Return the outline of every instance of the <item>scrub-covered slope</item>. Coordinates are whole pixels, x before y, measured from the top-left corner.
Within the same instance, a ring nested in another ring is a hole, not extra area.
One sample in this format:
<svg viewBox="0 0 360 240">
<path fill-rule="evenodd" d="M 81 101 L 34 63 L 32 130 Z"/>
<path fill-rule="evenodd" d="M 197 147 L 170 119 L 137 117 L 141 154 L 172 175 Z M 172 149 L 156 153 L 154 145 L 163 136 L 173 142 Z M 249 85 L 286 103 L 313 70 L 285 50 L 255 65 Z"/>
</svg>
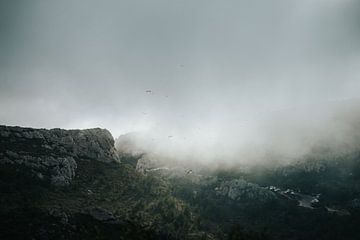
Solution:
<svg viewBox="0 0 360 240">
<path fill-rule="evenodd" d="M 187 233 L 197 230 L 192 228 L 193 217 L 184 203 L 170 195 L 168 185 L 159 179 L 139 174 L 130 165 L 122 163 L 114 148 L 114 141 L 110 133 L 106 130 L 100 129 L 78 130 L 68 130 L 54 129 L 50 130 L 0 126 L 0 218 L 2 223 L 0 227 L 0 239 L 139 239 L 184 238 Z"/>
</svg>

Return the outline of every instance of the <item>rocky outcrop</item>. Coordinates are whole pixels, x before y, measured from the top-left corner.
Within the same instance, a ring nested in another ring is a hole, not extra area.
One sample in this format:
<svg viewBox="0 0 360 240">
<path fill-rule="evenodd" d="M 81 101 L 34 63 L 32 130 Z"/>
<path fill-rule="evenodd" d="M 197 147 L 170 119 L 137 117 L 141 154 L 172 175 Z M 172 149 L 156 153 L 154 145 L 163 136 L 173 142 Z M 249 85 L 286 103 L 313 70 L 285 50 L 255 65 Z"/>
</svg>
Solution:
<svg viewBox="0 0 360 240">
<path fill-rule="evenodd" d="M 67 185 L 74 177 L 77 166 L 76 159 L 82 159 L 95 160 L 105 162 L 119 162 L 119 158 L 114 147 L 114 139 L 108 130 L 98 128 L 83 130 L 72 130 L 54 129 L 48 130 L 16 127 L 0 126 L 0 164 L 15 164 L 29 169 L 34 176 L 42 180 L 48 180 L 54 185 Z"/>
<path fill-rule="evenodd" d="M 233 200 L 255 200 L 260 202 L 264 202 L 275 199 L 276 195 L 272 192 L 266 189 L 261 187 L 256 184 L 250 183 L 242 179 L 235 179 L 233 180 L 221 182 L 220 186 L 215 188 L 217 195 L 219 195 L 227 197 Z"/>
</svg>

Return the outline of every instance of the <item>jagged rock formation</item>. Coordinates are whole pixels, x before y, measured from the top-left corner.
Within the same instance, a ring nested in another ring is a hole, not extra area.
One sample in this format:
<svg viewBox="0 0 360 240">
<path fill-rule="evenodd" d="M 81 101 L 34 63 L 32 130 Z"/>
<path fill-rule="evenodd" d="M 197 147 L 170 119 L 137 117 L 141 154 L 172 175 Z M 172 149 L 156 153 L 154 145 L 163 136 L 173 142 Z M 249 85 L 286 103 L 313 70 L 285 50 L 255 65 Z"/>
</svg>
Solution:
<svg viewBox="0 0 360 240">
<path fill-rule="evenodd" d="M 216 193 L 219 195 L 225 196 L 233 200 L 255 200 L 261 202 L 265 202 L 269 200 L 272 200 L 276 198 L 276 195 L 272 192 L 266 189 L 260 187 L 256 184 L 250 183 L 242 179 L 233 179 L 235 180 L 221 182 L 220 186 L 215 189 Z"/>
<path fill-rule="evenodd" d="M 48 130 L 16 127 L 0 126 L 0 164 L 14 164 L 29 169 L 33 176 L 41 180 L 48 180 L 51 184 L 60 186 L 69 184 L 74 177 L 77 166 L 76 159 L 82 159 L 95 160 L 105 162 L 119 162 L 119 158 L 114 147 L 114 139 L 108 130 L 98 128 L 83 130 L 72 130 L 54 129 Z"/>
<path fill-rule="evenodd" d="M 80 130 L 67 130 L 56 129 L 50 130 L 0 126 L 0 229 L 0 239 L 260 239 L 331 239 L 337 235 L 341 239 L 360 239 L 360 234 L 357 230 L 360 219 L 359 209 L 360 175 L 360 154 L 336 158 L 323 164 L 304 164 L 295 163 L 290 166 L 248 168 L 244 171 L 221 169 L 213 170 L 200 166 L 183 164 L 152 154 L 136 154 L 132 156 L 133 152 L 119 151 L 121 155 L 121 164 L 115 152 L 113 140 L 109 132 L 100 129 Z M 300 208 L 296 202 L 301 201 L 300 194 L 280 190 L 289 188 L 304 195 L 321 192 L 319 208 Z M 71 181 L 71 186 L 63 189 L 51 185 L 68 185 Z M 328 229 L 324 236 L 324 227 Z M 269 233 L 262 230 L 270 229 Z M 278 186 L 266 188 L 270 185 Z"/>
</svg>

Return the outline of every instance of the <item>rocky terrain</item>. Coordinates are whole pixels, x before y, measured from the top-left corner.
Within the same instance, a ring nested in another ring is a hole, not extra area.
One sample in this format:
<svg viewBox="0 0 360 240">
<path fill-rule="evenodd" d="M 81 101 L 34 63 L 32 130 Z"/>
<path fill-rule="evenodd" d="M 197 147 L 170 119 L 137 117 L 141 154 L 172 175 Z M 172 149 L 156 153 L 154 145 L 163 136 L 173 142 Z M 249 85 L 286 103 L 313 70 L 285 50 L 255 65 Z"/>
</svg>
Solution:
<svg viewBox="0 0 360 240">
<path fill-rule="evenodd" d="M 130 163 L 138 160 L 128 156 L 119 156 L 114 146 L 114 140 L 110 133 L 104 129 L 70 130 L 54 129 L 50 130 L 0 126 L 0 207 L 0 239 L 180 239 L 192 232 L 197 232 L 196 228 L 190 229 L 193 219 L 187 207 L 182 201 L 171 196 L 167 184 L 160 179 L 138 173 Z"/>
<path fill-rule="evenodd" d="M 0 164 L 12 164 L 28 168 L 31 173 L 39 179 L 49 181 L 54 185 L 68 185 L 74 177 L 77 166 L 76 159 L 85 159 L 106 162 L 119 162 L 119 158 L 114 147 L 114 140 L 109 131 L 102 129 L 72 130 L 53 129 L 49 130 L 0 126 Z"/>
<path fill-rule="evenodd" d="M 218 195 L 226 196 L 233 200 L 237 200 L 240 201 L 245 199 L 246 200 L 264 201 L 265 202 L 270 200 L 274 200 L 277 196 L 272 192 L 267 190 L 267 189 L 259 187 L 257 184 L 250 183 L 242 179 L 235 179 L 233 180 L 221 182 L 220 186 L 215 189 Z"/>
<path fill-rule="evenodd" d="M 317 239 L 359 239 L 360 233 L 357 228 L 360 217 L 359 201 L 360 197 L 360 154 L 354 152 L 344 155 L 328 154 L 323 158 L 314 159 L 307 157 L 287 166 L 256 166 L 244 168 L 235 166 L 230 169 L 212 169 L 201 166 L 187 166 L 175 163 L 167 164 L 156 155 L 131 150 L 131 145 L 123 138 L 115 144 L 112 135 L 105 129 L 71 130 L 54 129 L 50 130 L 0 126 L 0 239 L 246 239 L 287 239 L 294 240 Z"/>
</svg>

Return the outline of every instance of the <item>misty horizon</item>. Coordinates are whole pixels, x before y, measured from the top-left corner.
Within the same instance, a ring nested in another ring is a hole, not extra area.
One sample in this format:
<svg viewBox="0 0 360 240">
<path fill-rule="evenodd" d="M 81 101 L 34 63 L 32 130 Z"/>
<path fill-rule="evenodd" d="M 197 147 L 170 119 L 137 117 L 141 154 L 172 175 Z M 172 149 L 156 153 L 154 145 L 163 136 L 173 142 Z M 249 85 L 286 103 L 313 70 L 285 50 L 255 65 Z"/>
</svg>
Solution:
<svg viewBox="0 0 360 240">
<path fill-rule="evenodd" d="M 170 2 L 162 0 L 150 1 L 92 1 L 4 1 L 0 3 L 0 51 L 0 114 L 1 124 L 48 128 L 85 128 L 102 127 L 110 130 L 114 137 L 133 132 L 142 135 L 140 144 L 142 148 L 172 156 L 177 155 L 185 158 L 190 155 L 208 159 L 231 159 L 241 154 L 246 157 L 249 151 L 259 154 L 259 148 L 266 152 L 275 151 L 289 158 L 308 153 L 315 144 L 336 138 L 332 144 L 348 148 L 357 137 L 348 129 L 357 126 L 360 78 L 360 33 L 358 28 L 360 4 L 356 1 L 321 0 L 289 1 L 282 0 L 268 1 L 182 1 Z M 332 106 L 338 103 L 354 108 L 343 123 L 333 122 L 333 117 L 342 114 L 342 106 L 330 115 L 322 106 Z M 293 117 L 297 109 L 305 114 Z M 349 120 L 354 124 L 344 127 Z"/>
</svg>

